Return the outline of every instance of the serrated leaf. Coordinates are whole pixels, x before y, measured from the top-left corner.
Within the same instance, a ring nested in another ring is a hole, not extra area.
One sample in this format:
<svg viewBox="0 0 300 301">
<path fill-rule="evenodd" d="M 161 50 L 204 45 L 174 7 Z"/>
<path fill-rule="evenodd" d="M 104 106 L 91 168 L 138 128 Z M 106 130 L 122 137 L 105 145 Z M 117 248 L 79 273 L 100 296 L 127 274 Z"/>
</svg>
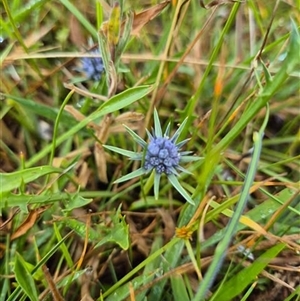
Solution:
<svg viewBox="0 0 300 301">
<path fill-rule="evenodd" d="M 119 245 L 123 250 L 127 250 L 129 247 L 129 227 L 126 223 L 125 218 L 125 216 L 121 216 L 121 207 L 120 205 L 117 211 L 112 217 L 113 225 L 115 225 L 111 228 L 109 228 L 105 236 L 101 241 L 96 244 L 95 248 L 96 248 L 108 242 L 113 242 Z"/>
<path fill-rule="evenodd" d="M 64 212 L 68 212 L 74 210 L 72 209 L 80 208 L 92 202 L 94 200 L 92 199 L 87 199 L 77 194 L 74 195 L 69 197 L 71 198 L 65 202 L 65 209 L 61 210 Z"/>
<path fill-rule="evenodd" d="M 75 219 L 67 218 L 66 217 L 63 221 L 63 223 L 64 223 L 70 228 L 78 235 L 82 238 L 85 239 L 86 235 L 86 231 L 87 231 L 86 227 L 86 223 L 79 221 Z M 100 231 L 97 231 L 91 227 L 89 227 L 88 232 L 88 238 L 90 242 L 95 242 L 102 238 L 103 233 L 100 233 Z"/>
<path fill-rule="evenodd" d="M 26 206 L 29 204 L 40 204 L 45 205 L 45 204 L 57 202 L 69 199 L 70 198 L 69 194 L 68 194 L 64 192 L 59 192 L 59 193 L 36 195 L 23 194 L 19 194 L 7 193 L 1 200 L 0 205 L 5 204 L 6 204 L 10 207 L 21 206 Z M 95 195 L 93 192 L 90 193 L 98 197 L 110 197 L 114 195 L 114 193 L 109 191 L 103 191 L 99 192 L 97 191 Z M 1 210 L 1 205 L 0 208 Z"/>
<path fill-rule="evenodd" d="M 123 250 L 127 250 L 129 247 L 129 229 L 124 219 L 122 219 L 122 221 L 113 227 L 105 236 L 101 241 L 96 244 L 95 248 L 96 248 L 108 242 L 112 242 L 118 244 Z"/>
</svg>

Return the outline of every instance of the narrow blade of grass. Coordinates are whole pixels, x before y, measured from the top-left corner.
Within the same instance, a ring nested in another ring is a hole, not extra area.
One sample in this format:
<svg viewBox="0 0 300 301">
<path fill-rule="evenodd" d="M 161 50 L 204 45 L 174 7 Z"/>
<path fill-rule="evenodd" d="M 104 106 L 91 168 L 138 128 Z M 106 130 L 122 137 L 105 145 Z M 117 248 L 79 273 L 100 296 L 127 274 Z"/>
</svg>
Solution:
<svg viewBox="0 0 300 301">
<path fill-rule="evenodd" d="M 278 253 L 282 251 L 285 247 L 285 244 L 281 243 L 276 245 L 269 249 L 258 258 L 249 267 L 243 268 L 240 272 L 233 276 L 230 280 L 226 281 L 218 292 L 213 296 L 214 300 L 228 301 L 232 300 L 237 296 L 255 280 L 259 273 L 263 271 L 264 269 L 272 259 L 276 257 Z"/>
<path fill-rule="evenodd" d="M 264 133 L 268 120 L 269 108 L 267 108 L 267 113 L 263 124 L 258 134 L 256 131 L 253 138 L 254 140 L 254 147 L 253 156 L 247 172 L 243 188 L 236 208 L 233 216 L 226 228 L 224 237 L 223 238 L 216 248 L 214 257 L 212 262 L 204 278 L 199 287 L 199 289 L 193 300 L 195 301 L 204 299 L 214 280 L 226 255 L 226 252 L 234 234 L 235 234 L 237 226 L 246 204 L 249 196 L 249 192 L 253 182 L 258 164 L 261 150 Z"/>
<path fill-rule="evenodd" d="M 86 126 L 91 122 L 105 115 L 122 109 L 127 106 L 144 97 L 149 94 L 152 90 L 154 86 L 140 86 L 128 89 L 121 93 L 114 96 L 107 101 L 103 104 L 94 112 L 64 134 L 57 138 L 56 142 L 56 146 L 60 145 L 63 142 Z M 41 159 L 49 153 L 52 149 L 52 144 L 45 147 L 41 151 L 31 158 L 25 163 L 26 167 L 30 167 Z"/>
</svg>

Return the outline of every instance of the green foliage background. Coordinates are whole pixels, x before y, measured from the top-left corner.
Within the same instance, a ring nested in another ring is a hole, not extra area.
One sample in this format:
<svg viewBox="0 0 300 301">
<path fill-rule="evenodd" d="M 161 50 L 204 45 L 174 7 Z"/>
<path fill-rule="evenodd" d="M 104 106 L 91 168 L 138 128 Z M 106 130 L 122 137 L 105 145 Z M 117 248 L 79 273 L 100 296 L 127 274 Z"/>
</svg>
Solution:
<svg viewBox="0 0 300 301">
<path fill-rule="evenodd" d="M 179 300 L 300 300 L 299 279 L 299 220 L 300 210 L 299 193 L 300 149 L 299 120 L 300 112 L 299 83 L 300 71 L 299 1 L 174 1 L 100 1 L 38 0 L 34 1 L 2 0 L 0 26 L 1 75 L 0 128 L 0 300 Z M 188 204 L 173 188 L 166 177 L 162 178 L 158 200 L 153 195 L 153 175 L 137 178 L 123 184 L 114 184 L 115 180 L 141 167 L 122 156 L 103 149 L 103 144 L 138 152 L 138 147 L 126 133 L 123 123 L 145 139 L 145 129 L 152 129 L 154 107 L 158 111 L 163 129 L 171 122 L 174 132 L 182 121 L 188 117 L 180 140 L 191 138 L 185 149 L 202 158 L 185 166 L 192 173 L 179 176 L 180 183 L 192 197 L 195 205 Z M 80 61 L 92 47 L 100 48 L 106 72 L 98 83 L 87 79 L 81 69 Z"/>
</svg>

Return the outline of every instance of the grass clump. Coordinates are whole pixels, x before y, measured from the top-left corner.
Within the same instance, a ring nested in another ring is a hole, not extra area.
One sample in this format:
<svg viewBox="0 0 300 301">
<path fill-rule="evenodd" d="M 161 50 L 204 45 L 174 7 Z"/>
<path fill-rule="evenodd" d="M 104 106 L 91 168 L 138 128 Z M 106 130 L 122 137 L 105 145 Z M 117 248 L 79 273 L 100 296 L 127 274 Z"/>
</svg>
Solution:
<svg viewBox="0 0 300 301">
<path fill-rule="evenodd" d="M 179 300 L 299 300 L 299 217 L 300 213 L 299 190 L 300 149 L 299 128 L 299 11 L 293 1 L 251 2 L 153 1 L 92 1 L 87 4 L 79 1 L 53 1 L 43 0 L 22 4 L 17 0 L 2 3 L 1 35 L 0 220 L 0 300 Z"/>
</svg>

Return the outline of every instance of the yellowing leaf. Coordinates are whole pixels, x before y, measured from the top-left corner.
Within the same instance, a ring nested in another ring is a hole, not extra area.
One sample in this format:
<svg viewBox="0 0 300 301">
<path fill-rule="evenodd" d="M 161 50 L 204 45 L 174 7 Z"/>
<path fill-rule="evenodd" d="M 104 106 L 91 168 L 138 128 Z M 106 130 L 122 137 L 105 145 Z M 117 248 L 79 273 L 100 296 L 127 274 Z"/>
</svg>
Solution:
<svg viewBox="0 0 300 301">
<path fill-rule="evenodd" d="M 115 4 L 111 12 L 110 18 L 108 22 L 108 41 L 110 45 L 117 45 L 119 40 L 120 28 L 120 22 L 121 12 L 120 7 L 118 3 L 115 3 Z"/>
</svg>

